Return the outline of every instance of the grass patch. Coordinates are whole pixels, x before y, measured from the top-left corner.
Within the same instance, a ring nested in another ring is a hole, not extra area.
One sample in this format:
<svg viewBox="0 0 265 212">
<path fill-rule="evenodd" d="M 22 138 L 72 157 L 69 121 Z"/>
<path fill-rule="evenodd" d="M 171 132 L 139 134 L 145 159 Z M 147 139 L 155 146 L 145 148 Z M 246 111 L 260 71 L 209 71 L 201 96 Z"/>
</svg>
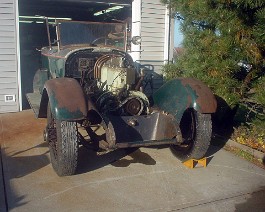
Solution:
<svg viewBox="0 0 265 212">
<path fill-rule="evenodd" d="M 253 162 L 254 158 L 254 156 L 247 152 L 242 150 L 238 150 L 236 154 L 237 156 L 241 156 L 240 157 L 245 159 L 251 162 Z"/>
<path fill-rule="evenodd" d="M 226 145 L 224 148 L 226 150 L 230 152 L 231 152 L 237 156 L 246 160 L 256 165 L 261 168 L 265 169 L 265 163 L 260 159 L 255 158 L 253 155 L 238 148 Z"/>
</svg>

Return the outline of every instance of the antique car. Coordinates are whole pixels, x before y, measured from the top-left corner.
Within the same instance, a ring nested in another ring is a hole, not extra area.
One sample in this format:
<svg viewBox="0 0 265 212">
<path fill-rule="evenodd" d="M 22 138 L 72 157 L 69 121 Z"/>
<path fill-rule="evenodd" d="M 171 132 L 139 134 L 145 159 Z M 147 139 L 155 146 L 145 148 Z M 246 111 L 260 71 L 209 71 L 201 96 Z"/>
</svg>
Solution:
<svg viewBox="0 0 265 212">
<path fill-rule="evenodd" d="M 60 176 L 73 175 L 76 171 L 78 163 L 78 150 L 81 144 L 96 151 L 108 151 L 123 148 L 164 145 L 168 145 L 176 156 L 182 160 L 195 159 L 201 159 L 206 153 L 210 143 L 212 128 L 211 115 L 216 109 L 216 100 L 210 89 L 204 84 L 198 80 L 189 78 L 180 78 L 171 80 L 167 82 L 150 96 L 146 95 L 143 89 L 145 74 L 137 69 L 133 60 L 129 53 L 131 42 L 137 45 L 140 41 L 139 37 L 131 37 L 126 24 L 120 23 L 103 23 L 64 21 L 57 20 L 55 27 L 57 38 L 51 43 L 50 28 L 47 23 L 49 46 L 41 48 L 42 67 L 36 72 L 33 82 L 33 93 L 26 94 L 30 104 L 35 113 L 37 118 L 47 118 L 47 125 L 44 131 L 44 140 L 48 142 L 51 162 L 56 173 Z M 111 37 L 110 33 L 119 33 Z M 119 32 L 115 32 L 118 28 Z"/>
</svg>

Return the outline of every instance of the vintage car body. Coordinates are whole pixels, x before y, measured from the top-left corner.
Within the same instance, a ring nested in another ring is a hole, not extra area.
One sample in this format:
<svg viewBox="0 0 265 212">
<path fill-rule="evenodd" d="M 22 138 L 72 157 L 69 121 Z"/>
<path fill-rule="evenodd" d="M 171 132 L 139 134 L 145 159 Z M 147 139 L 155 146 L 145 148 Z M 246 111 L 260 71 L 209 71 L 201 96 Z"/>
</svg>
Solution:
<svg viewBox="0 0 265 212">
<path fill-rule="evenodd" d="M 33 84 L 34 92 L 26 95 L 37 118 L 47 118 L 47 126 L 44 132 L 44 138 L 49 144 L 52 165 L 59 176 L 70 175 L 75 173 L 77 167 L 78 145 L 90 146 L 96 150 L 108 150 L 122 148 L 169 144 L 177 156 L 184 160 L 191 158 L 199 159 L 204 156 L 208 148 L 211 136 L 211 115 L 216 109 L 216 101 L 210 89 L 200 81 L 189 78 L 182 78 L 174 79 L 166 83 L 151 96 L 147 97 L 142 90 L 144 75 L 137 70 L 131 57 L 127 52 L 130 41 L 126 26 L 124 26 L 124 36 L 120 44 L 108 40 L 106 30 L 114 25 L 105 23 L 102 30 L 98 30 L 101 23 L 89 23 L 57 21 L 57 46 L 50 45 L 41 49 L 42 61 L 42 67 L 36 73 Z M 75 42 L 67 28 L 73 33 L 81 29 L 86 30 L 84 34 L 100 34 L 100 37 L 83 42 Z M 72 39 L 73 43 L 65 41 L 62 36 L 63 32 Z M 96 130 L 100 125 L 104 130 L 104 134 L 98 134 Z M 95 26 L 99 32 L 95 32 Z"/>
</svg>

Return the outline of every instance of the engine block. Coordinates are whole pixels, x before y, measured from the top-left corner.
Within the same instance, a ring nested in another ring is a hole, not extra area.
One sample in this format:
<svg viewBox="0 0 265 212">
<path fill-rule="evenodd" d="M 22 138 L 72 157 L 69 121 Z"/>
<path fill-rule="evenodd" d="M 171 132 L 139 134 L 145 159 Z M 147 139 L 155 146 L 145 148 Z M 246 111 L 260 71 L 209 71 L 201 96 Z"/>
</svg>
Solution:
<svg viewBox="0 0 265 212">
<path fill-rule="evenodd" d="M 104 65 L 101 69 L 101 80 L 100 78 L 101 83 L 105 83 L 107 87 L 107 90 L 112 91 L 110 92 L 117 93 L 120 89 L 124 88 L 127 88 L 127 85 L 131 85 L 135 84 L 135 73 L 133 69 L 131 68 L 113 67 L 109 65 Z"/>
</svg>

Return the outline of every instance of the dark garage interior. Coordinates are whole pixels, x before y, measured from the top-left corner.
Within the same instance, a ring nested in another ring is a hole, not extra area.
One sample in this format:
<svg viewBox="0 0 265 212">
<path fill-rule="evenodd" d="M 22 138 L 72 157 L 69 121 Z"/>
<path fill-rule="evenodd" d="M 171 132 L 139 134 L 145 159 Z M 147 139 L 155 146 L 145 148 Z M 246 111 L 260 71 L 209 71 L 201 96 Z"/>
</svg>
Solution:
<svg viewBox="0 0 265 212">
<path fill-rule="evenodd" d="M 24 94 L 33 92 L 33 79 L 35 72 L 39 69 L 41 64 L 40 49 L 44 46 L 48 46 L 48 39 L 44 17 L 48 17 L 49 22 L 53 23 L 56 18 L 68 18 L 74 21 L 112 22 L 117 22 L 130 19 L 132 11 L 131 10 L 131 0 L 113 0 L 109 1 L 103 0 L 94 1 L 88 0 L 37 0 L 33 1 L 29 0 L 19 0 L 19 13 L 20 53 L 21 75 L 22 99 L 22 109 L 29 109 L 30 107 Z"/>
</svg>

